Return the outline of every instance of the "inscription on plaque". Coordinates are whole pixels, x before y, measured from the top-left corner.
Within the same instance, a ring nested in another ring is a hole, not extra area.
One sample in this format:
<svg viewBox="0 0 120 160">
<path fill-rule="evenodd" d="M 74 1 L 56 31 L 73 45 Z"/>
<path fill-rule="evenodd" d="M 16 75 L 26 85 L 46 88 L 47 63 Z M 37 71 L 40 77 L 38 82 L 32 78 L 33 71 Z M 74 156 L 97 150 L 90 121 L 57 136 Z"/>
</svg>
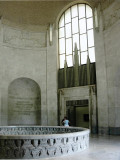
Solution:
<svg viewBox="0 0 120 160">
<path fill-rule="evenodd" d="M 34 112 L 40 110 L 39 107 L 40 107 L 39 102 L 39 100 L 33 99 L 28 101 L 28 98 L 27 101 L 24 97 L 24 99 L 13 100 L 14 102 L 13 112 L 16 112 L 16 114 L 29 115 L 30 115 L 31 112 Z"/>
</svg>

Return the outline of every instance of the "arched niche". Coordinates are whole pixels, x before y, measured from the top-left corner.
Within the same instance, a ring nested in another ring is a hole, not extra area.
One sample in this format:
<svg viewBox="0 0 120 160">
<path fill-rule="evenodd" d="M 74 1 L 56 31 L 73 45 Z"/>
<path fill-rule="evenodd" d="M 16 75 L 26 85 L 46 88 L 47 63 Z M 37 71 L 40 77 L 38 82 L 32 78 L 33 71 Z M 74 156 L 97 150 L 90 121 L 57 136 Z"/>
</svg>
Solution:
<svg viewBox="0 0 120 160">
<path fill-rule="evenodd" d="M 11 82 L 8 88 L 8 125 L 36 125 L 40 124 L 41 116 L 41 94 L 39 85 L 33 80 L 31 79 L 22 77 L 22 78 L 15 79 L 15 80 Z"/>
</svg>

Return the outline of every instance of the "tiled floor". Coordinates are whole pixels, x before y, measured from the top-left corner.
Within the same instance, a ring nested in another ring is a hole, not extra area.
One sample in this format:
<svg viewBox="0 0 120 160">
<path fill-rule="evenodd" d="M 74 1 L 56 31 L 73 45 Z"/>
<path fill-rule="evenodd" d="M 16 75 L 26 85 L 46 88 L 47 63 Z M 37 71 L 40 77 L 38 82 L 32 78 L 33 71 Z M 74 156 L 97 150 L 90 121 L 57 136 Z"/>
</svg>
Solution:
<svg viewBox="0 0 120 160">
<path fill-rule="evenodd" d="M 89 149 L 86 150 L 82 152 L 74 154 L 75 155 L 61 157 L 45 159 L 44 160 L 120 160 L 120 136 L 100 136 L 92 135 L 90 138 L 90 145 Z M 44 159 L 40 159 L 42 160 Z"/>
<path fill-rule="evenodd" d="M 92 135 L 90 138 L 90 144 L 89 149 L 85 150 L 85 151 L 74 154 L 69 156 L 65 156 L 61 157 L 40 159 L 41 160 L 120 160 L 120 136 L 102 136 Z"/>
</svg>

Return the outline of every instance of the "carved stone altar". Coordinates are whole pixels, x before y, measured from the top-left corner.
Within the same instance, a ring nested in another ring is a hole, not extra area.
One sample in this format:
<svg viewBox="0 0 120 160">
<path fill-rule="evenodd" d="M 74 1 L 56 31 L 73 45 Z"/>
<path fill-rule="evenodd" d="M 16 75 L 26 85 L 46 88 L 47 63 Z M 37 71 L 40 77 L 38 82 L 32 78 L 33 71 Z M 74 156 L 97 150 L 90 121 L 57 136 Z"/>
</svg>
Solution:
<svg viewBox="0 0 120 160">
<path fill-rule="evenodd" d="M 59 127 L 31 126 L 7 126 L 5 127 L 0 127 L 0 159 L 36 159 L 54 157 L 72 154 L 76 152 L 86 150 L 89 146 L 89 129 L 74 127 Z"/>
</svg>

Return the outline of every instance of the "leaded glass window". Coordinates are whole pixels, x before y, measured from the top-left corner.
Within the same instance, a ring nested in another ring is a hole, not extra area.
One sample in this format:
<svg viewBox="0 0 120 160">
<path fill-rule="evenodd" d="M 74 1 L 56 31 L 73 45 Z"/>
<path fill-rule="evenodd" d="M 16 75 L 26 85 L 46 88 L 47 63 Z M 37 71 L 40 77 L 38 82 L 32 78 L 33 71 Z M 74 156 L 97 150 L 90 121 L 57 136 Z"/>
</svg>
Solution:
<svg viewBox="0 0 120 160">
<path fill-rule="evenodd" d="M 68 67 L 72 67 L 73 66 L 74 48 L 75 42 L 77 45 L 79 57 L 79 65 L 82 65 L 87 63 L 87 55 L 89 55 L 90 61 L 91 63 L 95 62 L 95 51 L 94 40 L 93 21 L 93 14 L 92 9 L 89 5 L 85 4 L 77 4 L 73 6 L 72 6 L 65 11 L 62 15 L 59 21 L 59 56 L 60 68 L 64 68 L 64 62 L 66 59 Z"/>
</svg>

